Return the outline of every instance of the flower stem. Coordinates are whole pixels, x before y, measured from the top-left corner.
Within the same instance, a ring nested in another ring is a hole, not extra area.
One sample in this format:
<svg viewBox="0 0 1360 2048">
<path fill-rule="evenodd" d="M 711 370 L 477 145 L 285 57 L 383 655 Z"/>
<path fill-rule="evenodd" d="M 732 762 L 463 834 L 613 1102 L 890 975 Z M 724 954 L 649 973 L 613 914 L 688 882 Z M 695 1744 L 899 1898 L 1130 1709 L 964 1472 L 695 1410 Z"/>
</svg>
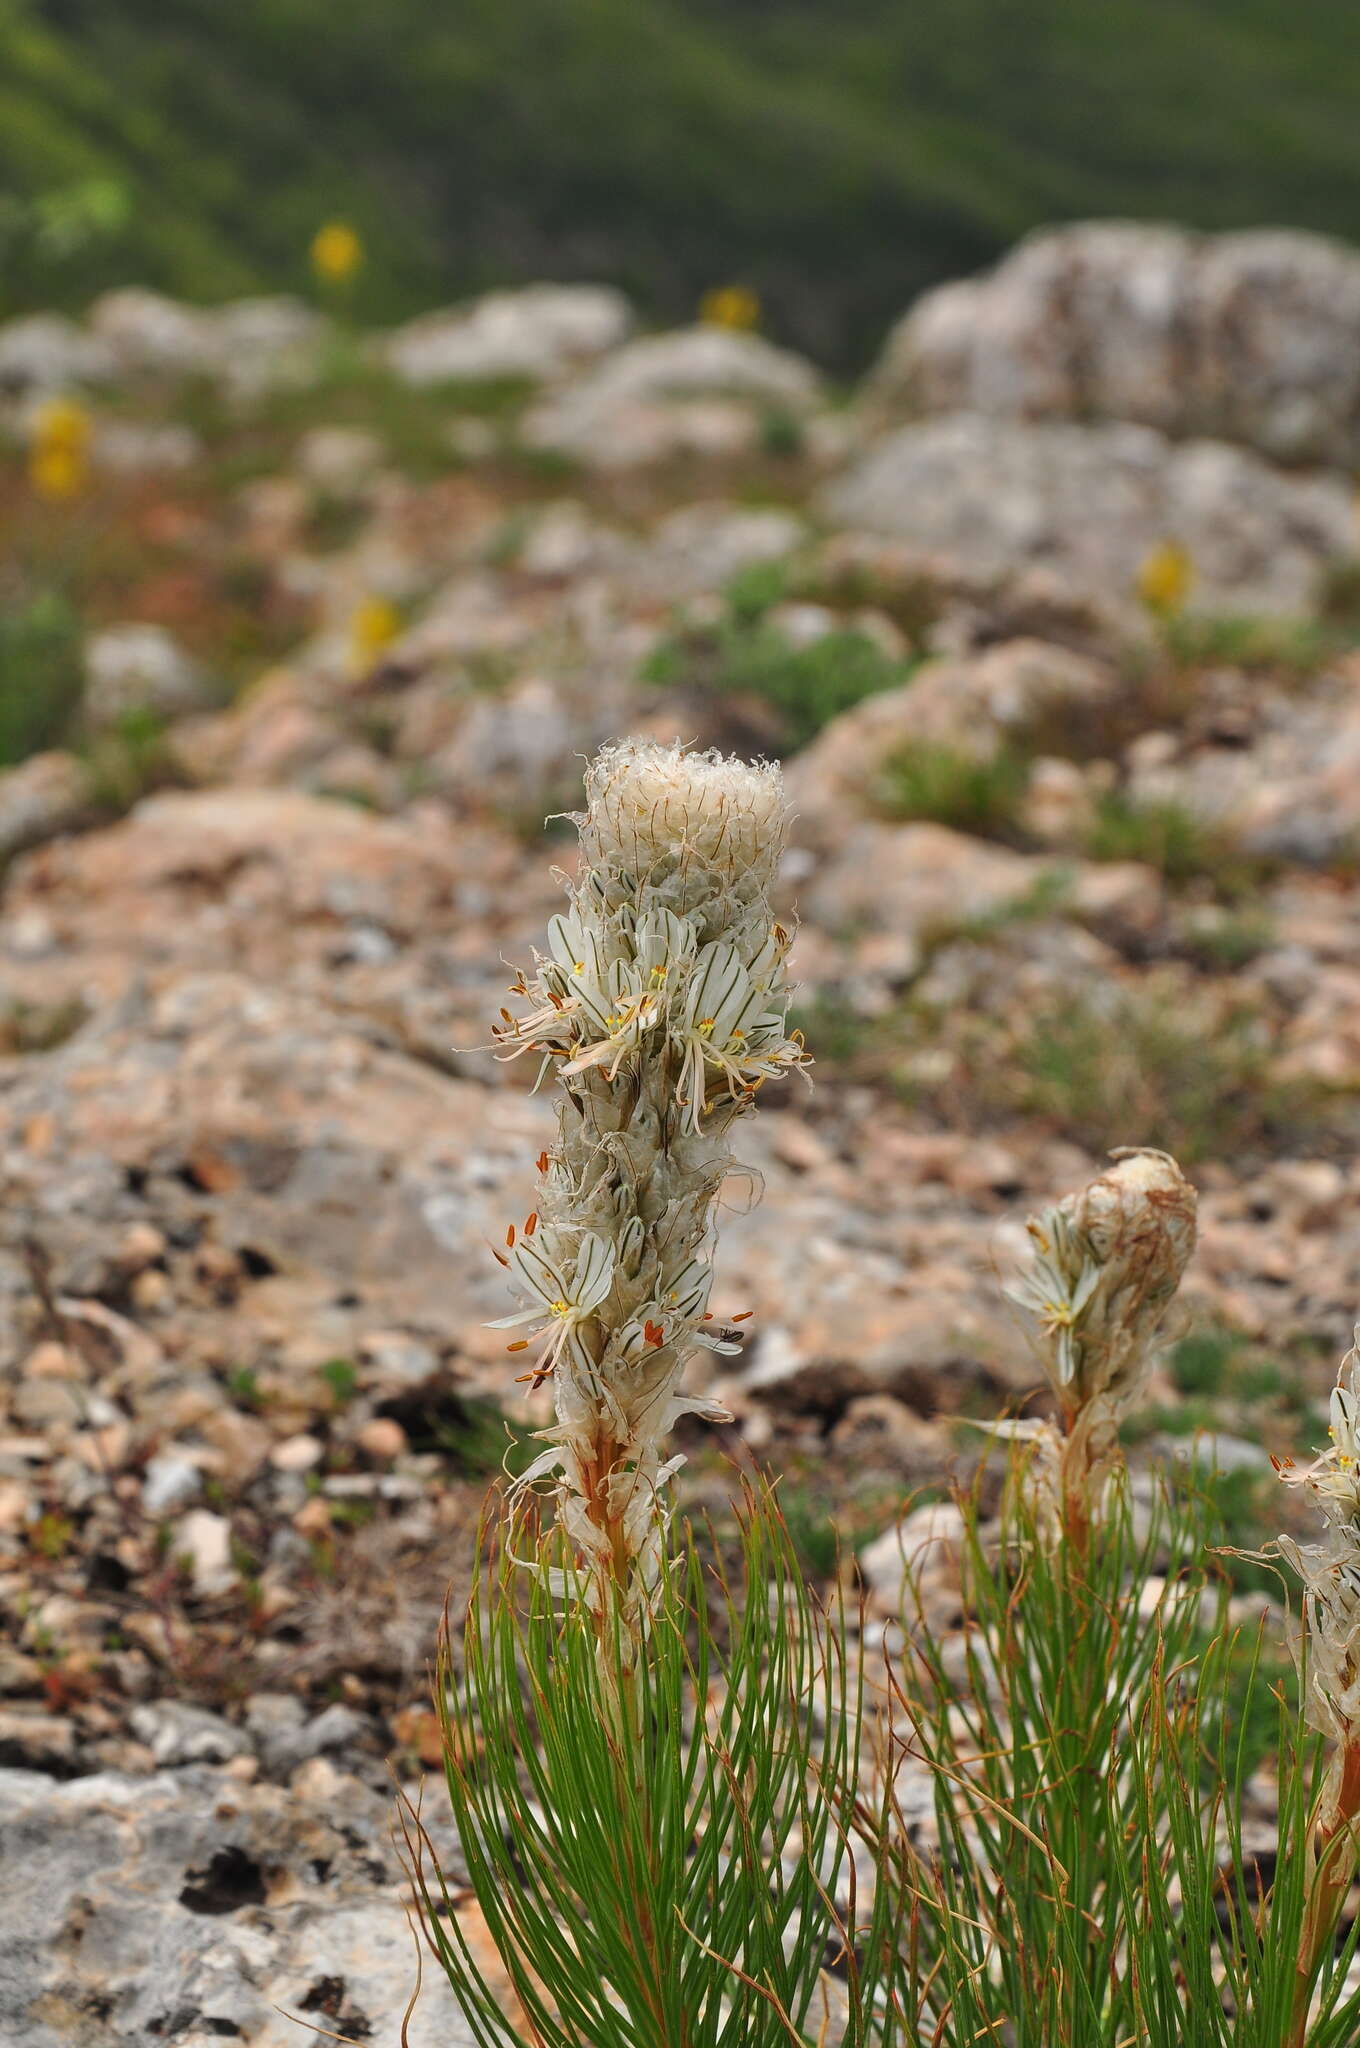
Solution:
<svg viewBox="0 0 1360 2048">
<path fill-rule="evenodd" d="M 1298 1949 L 1290 2025 L 1284 2048 L 1305 2048 L 1314 1986 L 1329 1944 L 1334 1940 L 1338 1915 L 1355 1874 L 1357 1851 L 1360 1847 L 1360 1744 L 1350 1744 L 1344 1749 L 1334 1817 L 1320 1828 L 1318 1851 Z"/>
</svg>

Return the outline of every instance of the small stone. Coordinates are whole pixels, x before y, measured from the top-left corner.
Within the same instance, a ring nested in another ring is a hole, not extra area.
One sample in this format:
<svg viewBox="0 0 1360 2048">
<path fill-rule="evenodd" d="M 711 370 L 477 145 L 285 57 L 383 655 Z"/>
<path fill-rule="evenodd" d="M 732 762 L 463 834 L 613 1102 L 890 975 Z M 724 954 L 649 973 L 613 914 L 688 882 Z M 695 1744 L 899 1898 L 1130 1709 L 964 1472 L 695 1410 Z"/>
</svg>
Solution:
<svg viewBox="0 0 1360 2048">
<path fill-rule="evenodd" d="M 401 1330 L 380 1330 L 365 1334 L 360 1345 L 361 1356 L 371 1368 L 373 1381 L 382 1392 L 396 1392 L 420 1386 L 432 1379 L 439 1369 L 438 1357 L 429 1345 Z"/>
<path fill-rule="evenodd" d="M 169 1514 L 193 1501 L 202 1490 L 203 1478 L 198 1465 L 185 1455 L 167 1451 L 156 1455 L 146 1463 L 141 1504 L 145 1513 L 157 1517 Z"/>
<path fill-rule="evenodd" d="M 389 1417 L 376 1417 L 363 1425 L 356 1434 L 355 1443 L 367 1455 L 377 1460 L 385 1462 L 395 1459 L 408 1447 L 406 1433 L 398 1422 Z"/>
<path fill-rule="evenodd" d="M 270 1453 L 269 1461 L 276 1470 L 285 1473 L 301 1473 L 313 1469 L 324 1455 L 324 1447 L 320 1440 L 310 1434 L 297 1434 L 276 1445 Z"/>
<path fill-rule="evenodd" d="M 146 712 L 165 719 L 205 708 L 211 697 L 204 677 L 167 630 L 157 625 L 131 623 L 112 626 L 91 635 L 85 648 L 86 684 L 84 702 L 86 717 L 95 728 L 111 728 L 130 714 Z"/>
<path fill-rule="evenodd" d="M 933 1625 L 942 1624 L 957 1611 L 960 1561 L 966 1530 L 962 1513 L 952 1501 L 923 1504 L 860 1551 L 858 1566 L 881 1614 L 898 1615 L 906 1602 L 915 1603 L 909 1580 L 917 1578 L 924 1618 Z"/>
<path fill-rule="evenodd" d="M 290 1790 L 302 1801 L 331 1808 L 344 1782 L 342 1775 L 325 1755 L 316 1755 L 299 1766 L 290 1779 Z"/>
<path fill-rule="evenodd" d="M 42 1713 L 18 1711 L 0 1711 L 0 1766 L 68 1775 L 76 1755 L 76 1729 L 72 1722 Z"/>
<path fill-rule="evenodd" d="M 116 1262 L 120 1270 L 131 1275 L 138 1274 L 163 1259 L 167 1250 L 167 1240 L 160 1230 L 148 1222 L 142 1221 L 130 1226 L 120 1241 L 116 1255 Z"/>
<path fill-rule="evenodd" d="M 245 1732 L 205 1709 L 177 1700 L 160 1700 L 133 1707 L 128 1719 L 135 1735 L 150 1748 L 158 1766 L 176 1766 L 198 1763 L 220 1763 L 249 1751 L 250 1743 Z"/>
<path fill-rule="evenodd" d="M 66 1346 L 50 1340 L 36 1346 L 24 1362 L 20 1373 L 27 1380 L 43 1379 L 63 1381 L 83 1380 L 86 1375 L 79 1354 Z"/>
<path fill-rule="evenodd" d="M 299 1534 L 309 1538 L 319 1538 L 328 1535 L 331 1525 L 331 1515 L 329 1503 L 322 1496 L 318 1495 L 306 1501 L 291 1518 L 292 1526 Z"/>
<path fill-rule="evenodd" d="M 172 1544 L 172 1554 L 188 1560 L 194 1592 L 205 1597 L 212 1597 L 227 1591 L 235 1584 L 237 1576 L 231 1557 L 231 1526 L 227 1517 L 204 1509 L 193 1509 L 175 1525 Z"/>
<path fill-rule="evenodd" d="M 169 1275 L 157 1267 L 149 1266 L 133 1278 L 129 1292 L 134 1305 L 141 1314 L 152 1314 L 161 1312 L 170 1306 L 173 1300 L 173 1288 Z"/>
</svg>

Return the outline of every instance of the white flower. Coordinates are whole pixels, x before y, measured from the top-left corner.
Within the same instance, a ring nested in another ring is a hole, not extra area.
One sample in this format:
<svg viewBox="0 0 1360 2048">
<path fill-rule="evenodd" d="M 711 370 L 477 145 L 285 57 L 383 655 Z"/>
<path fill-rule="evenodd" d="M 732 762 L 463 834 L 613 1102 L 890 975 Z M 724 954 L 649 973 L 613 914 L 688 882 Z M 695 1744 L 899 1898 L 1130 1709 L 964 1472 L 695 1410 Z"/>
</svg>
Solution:
<svg viewBox="0 0 1360 2048">
<path fill-rule="evenodd" d="M 804 1061 L 801 1040 L 786 1038 L 784 1009 L 770 1006 L 770 979 L 759 971 L 766 965 L 769 943 L 753 968 L 747 968 L 734 946 L 714 941 L 699 953 L 689 985 L 681 1027 L 676 1034 L 681 1054 L 675 1099 L 686 1110 L 688 1127 L 696 1133 L 706 1108 L 706 1078 L 709 1067 L 721 1075 L 732 1098 L 749 1095 L 760 1082 Z"/>
<path fill-rule="evenodd" d="M 1011 1299 L 1030 1309 L 1051 1341 L 1057 1379 L 1063 1386 L 1076 1376 L 1080 1356 L 1078 1334 L 1081 1317 L 1101 1278 L 1101 1267 L 1078 1245 L 1069 1217 L 1055 1207 L 1029 1223 L 1030 1234 L 1038 1248 L 1031 1267 L 1007 1291 Z"/>
<path fill-rule="evenodd" d="M 1328 1783 L 1326 1819 L 1336 1818 L 1348 1760 L 1360 1747 L 1360 1385 L 1360 1333 L 1357 1329 L 1357 1343 L 1342 1362 L 1330 1402 L 1329 1447 L 1304 1468 L 1287 1459 L 1273 1460 L 1278 1474 L 1287 1483 L 1306 1487 L 1327 1523 L 1325 1543 L 1302 1546 L 1286 1535 L 1278 1538 L 1278 1548 L 1303 1583 L 1306 1639 L 1307 1716 L 1311 1724 L 1340 1744 Z"/>
<path fill-rule="evenodd" d="M 523 1237 L 512 1248 L 508 1263 L 514 1275 L 534 1298 L 532 1306 L 489 1323 L 490 1328 L 509 1328 L 535 1322 L 544 1341 L 528 1376 L 536 1381 L 553 1372 L 567 1350 L 574 1346 L 579 1355 L 579 1332 L 609 1294 L 613 1284 L 616 1249 L 596 1233 L 588 1233 L 581 1239 L 569 1277 L 563 1263 L 545 1254 L 530 1236 Z M 511 1349 L 527 1348 L 533 1339 L 527 1337 Z"/>
<path fill-rule="evenodd" d="M 1343 1361 L 1329 1403 L 1329 1447 L 1305 1467 L 1297 1467 L 1292 1459 L 1275 1460 L 1276 1470 L 1285 1483 L 1308 1487 L 1329 1526 L 1355 1529 L 1360 1544 L 1360 1385 L 1360 1328 L 1356 1330 L 1356 1343 Z"/>
</svg>

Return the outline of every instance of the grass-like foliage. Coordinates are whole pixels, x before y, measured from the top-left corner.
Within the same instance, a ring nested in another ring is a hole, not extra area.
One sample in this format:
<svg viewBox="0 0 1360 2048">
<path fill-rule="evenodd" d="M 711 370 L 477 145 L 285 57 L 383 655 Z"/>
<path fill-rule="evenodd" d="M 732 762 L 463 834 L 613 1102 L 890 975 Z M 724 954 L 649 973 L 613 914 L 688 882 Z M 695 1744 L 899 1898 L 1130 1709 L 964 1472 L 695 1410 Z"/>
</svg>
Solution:
<svg viewBox="0 0 1360 2048">
<path fill-rule="evenodd" d="M 909 1577 L 910 1649 L 892 1678 L 897 1762 L 896 1821 L 884 1843 L 887 1870 L 916 1903 L 900 1987 L 915 2039 L 950 2048 L 986 2041 L 1011 2048 L 1122 2048 L 1131 2042 L 1183 2043 L 1192 2048 L 1276 2048 L 1290 2036 L 1310 1867 L 1309 1818 L 1322 1780 L 1316 1744 L 1300 1740 L 1293 1688 L 1278 1700 L 1280 1756 L 1278 1847 L 1265 1854 L 1242 1833 L 1247 1779 L 1256 1759 L 1250 1736 L 1269 1684 L 1258 1633 L 1244 1637 L 1227 1624 L 1228 1582 L 1212 1552 L 1213 1506 L 1205 1496 L 1162 1489 L 1136 1501 L 1122 1473 L 1084 1551 L 1051 1539 L 1015 1471 L 1002 1523 L 984 1531 L 973 1501 L 966 1504 L 961 1570 L 966 1616 L 962 1655 L 947 1654 L 928 1623 L 919 1570 Z M 1360 1991 L 1342 1989 L 1355 1933 L 1321 1961 L 1322 2009 L 1305 2038 L 1316 2048 L 1355 2040 Z M 933 1783 L 934 1839 L 907 1818 L 904 1788 L 924 1765 Z"/>
<path fill-rule="evenodd" d="M 865 1705 L 862 1682 L 847 1663 L 845 1609 L 815 1605 L 770 1493 L 749 1494 L 739 1524 L 740 1573 L 704 1565 L 690 1532 L 677 1539 L 642 1649 L 618 1614 L 592 1612 L 561 1536 L 520 1520 L 491 1555 L 460 1629 L 446 1630 L 437 1673 L 448 1791 L 473 1891 L 512 1986 L 516 2010 L 506 2011 L 467 1938 L 416 1815 L 408 1812 L 408 1838 L 426 1941 L 457 1992 L 479 2045 L 532 2041 L 556 2048 L 772 2048 L 833 2038 L 859 2044 L 898 2041 L 886 1980 L 896 1966 L 890 1891 L 858 1899 L 850 1844 Z"/>
</svg>

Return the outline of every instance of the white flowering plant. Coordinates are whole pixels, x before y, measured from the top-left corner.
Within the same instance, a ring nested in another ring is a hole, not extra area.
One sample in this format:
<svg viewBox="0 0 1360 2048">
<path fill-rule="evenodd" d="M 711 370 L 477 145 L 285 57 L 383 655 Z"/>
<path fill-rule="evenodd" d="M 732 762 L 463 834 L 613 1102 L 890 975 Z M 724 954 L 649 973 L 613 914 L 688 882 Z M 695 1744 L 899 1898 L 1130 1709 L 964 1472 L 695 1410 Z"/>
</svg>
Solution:
<svg viewBox="0 0 1360 2048">
<path fill-rule="evenodd" d="M 1305 1580 L 1305 1629 L 1296 1646 L 1305 1717 L 1282 1690 L 1275 1702 L 1274 1840 L 1252 1840 L 1244 1817 L 1260 1794 L 1259 1728 L 1272 1711 L 1267 1619 L 1237 1611 L 1215 1501 L 1192 1476 L 1132 1481 L 1116 1433 L 1148 1380 L 1152 1342 L 1194 1247 L 1195 1196 L 1166 1154 L 1125 1150 L 1105 1174 L 1030 1223 L 1035 1257 L 1013 1292 L 1031 1313 L 1056 1416 L 998 1426 L 1010 1453 L 998 1520 L 984 1518 L 982 1476 L 963 1497 L 951 1555 L 963 1623 L 958 1637 L 937 1633 L 928 1595 L 940 1558 L 906 1559 L 905 1649 L 889 1675 L 891 1709 L 884 1754 L 892 1811 L 874 1838 L 881 1881 L 914 1903 L 896 1991 L 910 2039 L 950 2048 L 989 2042 L 1000 2048 L 1352 2048 L 1360 2038 L 1360 1919 L 1342 1917 L 1360 1854 L 1360 1497 L 1355 1353 L 1332 1400 L 1332 1446 L 1308 1467 L 1281 1475 L 1313 1492 L 1327 1523 L 1327 1542 L 1308 1550 L 1282 1537 L 1277 1550 Z"/>
<path fill-rule="evenodd" d="M 1305 1587 L 1296 1700 L 1279 1695 L 1274 1841 L 1253 1841 L 1244 1822 L 1270 1676 L 1233 1595 L 1211 1503 L 1192 1483 L 1133 1481 L 1120 1432 L 1147 1385 L 1157 1338 L 1195 1244 L 1195 1193 L 1168 1154 L 1136 1148 L 1030 1222 L 1033 1256 L 1012 1292 L 1032 1320 L 1049 1412 L 992 1424 L 1007 1463 L 996 1514 L 986 1468 L 955 1499 L 928 1560 L 904 1553 L 904 1609 L 879 1646 L 841 1590 L 824 1606 L 809 1591 L 770 1486 L 748 1482 L 733 1537 L 699 1540 L 673 1513 L 676 1421 L 729 1419 L 705 1388 L 684 1384 L 705 1354 L 738 1352 L 746 1317 L 711 1311 L 715 1210 L 737 1125 L 766 1081 L 803 1070 L 808 1055 L 789 1022 L 788 933 L 770 907 L 787 821 L 778 770 L 632 741 L 591 764 L 570 899 L 500 1017 L 496 1049 L 555 1084 L 558 1114 L 531 1210 L 496 1250 L 518 1304 L 499 1320 L 530 1389 L 551 1385 L 554 1418 L 485 1533 L 483 1569 L 465 1617 L 445 1624 L 435 1688 L 462 1874 L 446 1879 L 418 1811 L 404 1813 L 419 1919 L 480 2048 L 1117 2048 L 1354 2048 L 1360 2037 L 1359 1919 L 1345 1917 L 1360 1854 L 1360 1366 L 1352 1353 L 1331 1402 L 1332 1445 L 1306 1468 L 1280 1467 L 1321 1509 L 1325 1540 L 1277 1550 Z M 464 1921 L 472 1899 L 494 1954 Z"/>
</svg>

